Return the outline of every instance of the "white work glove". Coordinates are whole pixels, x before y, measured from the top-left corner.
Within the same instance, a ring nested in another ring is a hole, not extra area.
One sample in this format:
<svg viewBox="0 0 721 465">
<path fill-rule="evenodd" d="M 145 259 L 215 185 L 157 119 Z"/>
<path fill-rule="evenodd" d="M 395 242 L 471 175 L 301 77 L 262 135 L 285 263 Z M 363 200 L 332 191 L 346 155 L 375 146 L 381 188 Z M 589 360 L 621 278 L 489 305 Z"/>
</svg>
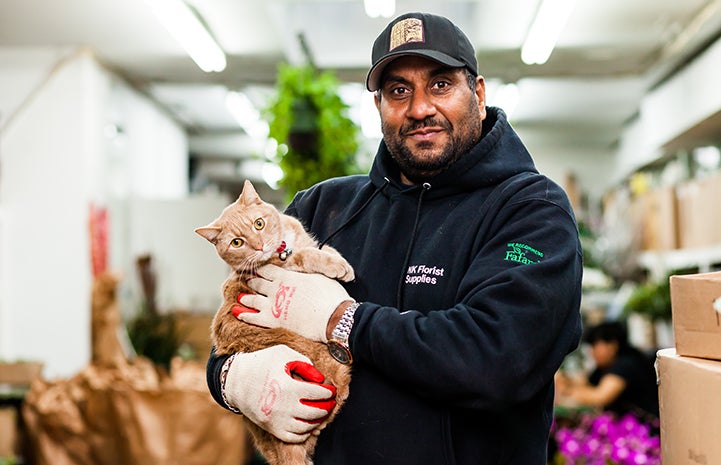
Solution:
<svg viewBox="0 0 721 465">
<path fill-rule="evenodd" d="M 328 384 L 321 384 L 325 378 L 310 362 L 308 358 L 284 345 L 277 345 L 254 352 L 236 354 L 227 373 L 223 394 L 229 406 L 236 409 L 256 424 L 284 442 L 293 443 L 305 441 L 320 422 L 328 416 L 336 404 L 336 388 Z"/>
<path fill-rule="evenodd" d="M 250 324 L 268 328 L 285 328 L 309 339 L 321 342 L 327 342 L 326 332 L 329 319 L 338 306 L 345 301 L 354 301 L 339 282 L 320 274 L 312 274 L 289 271 L 274 265 L 265 265 L 257 270 L 256 274 L 261 277 L 248 280 L 248 286 L 259 294 L 246 294 L 240 296 L 239 303 L 256 311 L 243 311 L 236 314 L 237 318 Z"/>
</svg>

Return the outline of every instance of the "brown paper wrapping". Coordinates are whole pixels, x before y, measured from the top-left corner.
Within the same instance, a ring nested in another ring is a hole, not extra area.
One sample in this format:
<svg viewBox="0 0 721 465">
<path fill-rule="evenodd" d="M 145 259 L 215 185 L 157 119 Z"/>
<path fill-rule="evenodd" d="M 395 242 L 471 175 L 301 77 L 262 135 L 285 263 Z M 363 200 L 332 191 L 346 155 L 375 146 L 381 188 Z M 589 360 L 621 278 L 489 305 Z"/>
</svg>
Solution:
<svg viewBox="0 0 721 465">
<path fill-rule="evenodd" d="M 71 379 L 55 381 L 36 380 L 32 385 L 23 407 L 23 413 L 34 455 L 33 460 L 38 465 L 135 465 L 142 464 L 165 465 L 241 465 L 248 462 L 253 451 L 240 417 L 221 408 L 212 399 L 206 387 L 204 366 L 199 363 L 174 359 L 169 374 L 165 374 L 145 359 L 140 358 L 122 368 L 89 366 Z"/>
<path fill-rule="evenodd" d="M 209 393 L 205 379 L 205 366 L 201 362 L 173 359 L 168 372 L 142 356 L 128 361 L 118 334 L 120 322 L 115 292 L 118 279 L 112 274 L 104 272 L 95 277 L 92 294 L 92 363 L 72 378 L 52 381 L 36 378 L 30 386 L 22 408 L 30 450 L 26 452 L 26 462 L 41 465 L 240 465 L 249 463 L 253 450 L 241 417 L 218 406 Z"/>
</svg>

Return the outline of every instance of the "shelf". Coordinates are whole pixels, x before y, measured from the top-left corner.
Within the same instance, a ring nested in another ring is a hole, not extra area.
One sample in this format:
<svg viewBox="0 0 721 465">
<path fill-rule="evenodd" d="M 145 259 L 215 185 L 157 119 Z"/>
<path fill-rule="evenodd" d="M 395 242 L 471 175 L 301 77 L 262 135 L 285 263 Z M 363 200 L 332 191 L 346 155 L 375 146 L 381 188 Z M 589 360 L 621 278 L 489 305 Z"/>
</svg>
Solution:
<svg viewBox="0 0 721 465">
<path fill-rule="evenodd" d="M 717 264 L 721 264 L 721 244 L 713 246 L 689 249 L 685 249 L 662 251 L 650 251 L 642 252 L 639 256 L 639 264 L 650 272 L 652 277 L 662 278 L 670 272 L 676 270 L 692 268 L 698 268 L 701 273 L 711 271 L 713 265 Z"/>
</svg>

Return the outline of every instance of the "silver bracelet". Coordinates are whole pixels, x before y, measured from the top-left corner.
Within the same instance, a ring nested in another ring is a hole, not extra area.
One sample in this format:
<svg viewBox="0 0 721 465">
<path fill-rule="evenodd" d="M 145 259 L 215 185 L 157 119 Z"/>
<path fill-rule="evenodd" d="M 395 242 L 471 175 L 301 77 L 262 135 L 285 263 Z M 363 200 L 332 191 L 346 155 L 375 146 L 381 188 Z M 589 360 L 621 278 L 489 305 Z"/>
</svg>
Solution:
<svg viewBox="0 0 721 465">
<path fill-rule="evenodd" d="M 361 304 L 361 302 L 353 302 L 346 308 L 339 321 L 332 333 L 334 336 L 348 338 L 354 324 L 354 315 L 356 311 Z"/>
<path fill-rule="evenodd" d="M 226 407 L 230 410 L 235 413 L 242 413 L 238 409 L 231 405 L 229 403 L 226 397 L 225 390 L 226 381 L 227 375 L 231 365 L 238 353 L 234 353 L 224 362 L 221 369 L 220 378 L 220 386 L 221 396 L 224 403 Z"/>
</svg>

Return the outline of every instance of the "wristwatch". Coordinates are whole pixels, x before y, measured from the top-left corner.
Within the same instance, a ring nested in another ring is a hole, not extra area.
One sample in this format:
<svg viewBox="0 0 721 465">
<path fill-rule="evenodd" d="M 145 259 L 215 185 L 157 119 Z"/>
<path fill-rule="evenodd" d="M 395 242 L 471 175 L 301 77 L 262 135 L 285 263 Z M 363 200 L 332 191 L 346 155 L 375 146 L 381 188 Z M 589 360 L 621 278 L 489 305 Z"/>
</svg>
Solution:
<svg viewBox="0 0 721 465">
<path fill-rule="evenodd" d="M 333 330 L 330 338 L 327 344 L 329 352 L 334 359 L 341 363 L 349 365 L 352 364 L 352 356 L 349 347 L 348 340 L 354 321 L 354 313 L 361 304 L 358 302 L 354 302 L 347 307 L 342 316 L 339 322 Z"/>
</svg>

